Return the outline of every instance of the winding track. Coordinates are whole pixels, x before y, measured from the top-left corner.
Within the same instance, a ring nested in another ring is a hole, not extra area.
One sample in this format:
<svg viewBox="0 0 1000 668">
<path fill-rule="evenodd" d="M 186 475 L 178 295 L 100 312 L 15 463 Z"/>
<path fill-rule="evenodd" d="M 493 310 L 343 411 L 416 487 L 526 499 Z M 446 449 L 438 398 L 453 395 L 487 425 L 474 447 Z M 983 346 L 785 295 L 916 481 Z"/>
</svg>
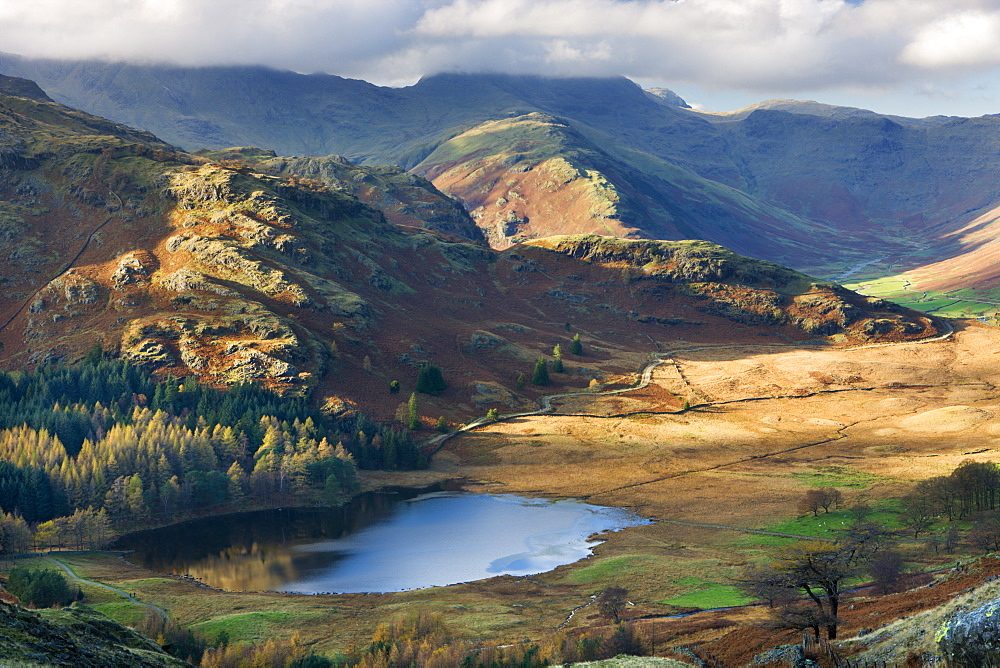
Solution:
<svg viewBox="0 0 1000 668">
<path fill-rule="evenodd" d="M 653 361 L 644 367 L 639 381 L 634 385 L 626 388 L 601 392 L 580 391 L 539 396 L 540 408 L 536 410 L 500 415 L 495 422 L 502 422 L 522 417 L 546 415 L 573 416 L 583 417 L 588 415 L 578 414 L 554 414 L 553 400 L 564 398 L 584 396 L 593 397 L 618 395 L 643 389 L 651 383 L 653 371 L 657 367 L 667 363 L 674 363 L 672 356 L 679 354 L 708 350 L 720 350 L 750 348 L 801 348 L 801 345 L 789 344 L 743 344 L 735 345 L 684 347 L 661 352 L 652 352 Z M 435 447 L 430 454 L 436 454 L 449 439 L 491 423 L 486 417 L 480 417 L 454 431 L 431 438 L 424 444 Z M 924 344 L 946 340 L 954 334 L 954 327 L 946 321 L 939 321 L 948 330 L 943 334 L 913 341 L 871 344 L 842 349 L 848 351 L 903 345 Z M 745 401 L 756 401 L 783 397 L 775 396 L 702 403 L 690 406 L 689 409 Z M 676 411 L 637 411 L 625 414 L 601 415 L 590 416 L 612 418 L 638 414 L 678 414 L 685 411 L 681 409 Z M 860 390 L 870 390 L 876 388 L 856 388 Z"/>
<path fill-rule="evenodd" d="M 571 417 L 615 418 L 639 414 L 682 414 L 686 409 L 670 411 L 635 411 L 621 414 L 601 415 L 553 413 L 552 399 L 580 396 L 612 396 L 643 389 L 651 383 L 653 370 L 666 363 L 674 363 L 672 356 L 684 352 L 745 348 L 801 348 L 792 344 L 752 344 L 748 345 L 707 346 L 680 348 L 651 354 L 654 358 L 643 370 L 640 380 L 633 387 L 596 393 L 592 392 L 575 392 L 546 395 L 539 398 L 540 408 L 535 411 L 523 412 L 499 416 L 496 423 L 522 417 L 544 415 Z M 668 479 L 714 470 L 736 464 L 770 457 L 831 442 L 845 437 L 844 430 L 854 425 L 847 425 L 838 430 L 837 436 L 820 441 L 800 444 L 792 447 L 722 463 L 707 468 L 681 471 L 597 492 L 581 497 L 587 499 L 621 490 L 656 483 Z M 771 535 L 794 538 L 815 538 L 807 536 L 725 525 L 692 522 L 660 518 L 659 522 L 690 526 L 696 526 L 754 534 Z M 843 349 L 849 351 L 900 345 L 923 344 L 946 340 L 954 334 L 954 327 L 946 321 L 940 321 L 948 331 L 943 334 L 914 341 L 866 345 Z M 458 435 L 492 423 L 482 417 L 452 432 L 431 439 L 426 443 L 436 445 L 432 453 L 438 452 L 446 441 Z M 702 403 L 689 406 L 687 410 L 734 403 L 792 397 L 794 395 L 775 395 Z M 871 391 L 880 388 L 874 387 L 838 390 L 829 390 L 810 393 L 803 396 L 850 391 Z"/>
<path fill-rule="evenodd" d="M 104 584 L 84 579 L 78 576 L 64 563 L 52 557 L 44 557 L 48 560 L 58 565 L 72 580 L 112 591 L 122 596 L 132 603 L 148 608 L 155 611 L 161 615 L 164 620 L 169 620 L 169 617 L 165 610 L 157 606 L 141 602 L 123 590 Z"/>
</svg>

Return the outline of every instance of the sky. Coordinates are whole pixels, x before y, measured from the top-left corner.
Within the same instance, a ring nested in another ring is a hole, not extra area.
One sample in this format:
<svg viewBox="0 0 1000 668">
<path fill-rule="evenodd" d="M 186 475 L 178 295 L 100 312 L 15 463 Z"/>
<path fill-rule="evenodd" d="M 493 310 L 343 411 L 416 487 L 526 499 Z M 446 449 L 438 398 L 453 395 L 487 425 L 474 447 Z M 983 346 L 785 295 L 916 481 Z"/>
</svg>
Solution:
<svg viewBox="0 0 1000 668">
<path fill-rule="evenodd" d="M 501 72 L 570 76 L 624 75 L 646 87 L 661 86 L 674 90 L 695 107 L 722 112 L 770 98 L 808 99 L 908 116 L 948 115 L 973 116 L 1000 112 L 1000 0 L 29 0 L 0 0 L 0 51 L 32 57 L 88 58 L 188 65 L 257 64 L 306 73 L 325 72 L 398 87 L 438 72 Z"/>
</svg>

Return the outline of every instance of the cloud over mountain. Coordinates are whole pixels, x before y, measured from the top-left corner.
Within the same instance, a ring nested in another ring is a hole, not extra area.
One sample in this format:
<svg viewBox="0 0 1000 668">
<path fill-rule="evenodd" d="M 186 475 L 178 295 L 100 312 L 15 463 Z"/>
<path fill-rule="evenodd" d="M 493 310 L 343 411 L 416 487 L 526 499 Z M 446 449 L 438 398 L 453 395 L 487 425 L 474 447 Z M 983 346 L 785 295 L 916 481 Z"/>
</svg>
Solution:
<svg viewBox="0 0 1000 668">
<path fill-rule="evenodd" d="M 5 50 L 35 57 L 99 58 L 175 62 L 183 65 L 253 63 L 310 72 L 327 71 L 387 83 L 409 82 L 424 74 L 453 70 L 481 70 L 568 75 L 624 74 L 632 77 L 755 90 L 785 90 L 918 84 L 959 73 L 980 73 L 1000 67 L 1000 0 L 739 0 L 281 0 L 115 0 L 86 4 L 71 0 L 37 0 L 31 3 L 0 3 L 0 38 Z"/>
</svg>

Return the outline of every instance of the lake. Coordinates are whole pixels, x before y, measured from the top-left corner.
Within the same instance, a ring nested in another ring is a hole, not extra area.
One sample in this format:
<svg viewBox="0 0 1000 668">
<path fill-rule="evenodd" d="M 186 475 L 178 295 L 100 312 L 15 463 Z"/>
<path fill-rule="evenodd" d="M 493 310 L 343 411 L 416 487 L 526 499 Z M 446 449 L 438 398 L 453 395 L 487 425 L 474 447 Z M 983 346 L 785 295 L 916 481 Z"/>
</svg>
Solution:
<svg viewBox="0 0 1000 668">
<path fill-rule="evenodd" d="M 408 491 L 363 494 L 342 508 L 272 510 L 217 517 L 129 535 L 118 542 L 115 549 L 134 550 L 127 558 L 152 570 L 189 575 L 211 586 L 232 591 L 282 591 L 304 593 L 390 592 L 467 582 L 504 574 L 520 576 L 545 572 L 588 556 L 599 541 L 590 538 L 594 535 L 649 523 L 626 510 L 596 506 L 573 500 L 554 501 L 507 495 L 488 495 L 454 491 L 420 492 Z"/>
</svg>

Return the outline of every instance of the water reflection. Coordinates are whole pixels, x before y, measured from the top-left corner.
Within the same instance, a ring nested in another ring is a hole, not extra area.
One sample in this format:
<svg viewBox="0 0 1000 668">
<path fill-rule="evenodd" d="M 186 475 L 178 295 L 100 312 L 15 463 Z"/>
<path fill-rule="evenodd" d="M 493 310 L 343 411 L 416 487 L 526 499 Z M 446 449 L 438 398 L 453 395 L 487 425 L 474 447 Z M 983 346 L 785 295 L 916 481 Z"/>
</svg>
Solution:
<svg viewBox="0 0 1000 668">
<path fill-rule="evenodd" d="M 503 574 L 524 575 L 547 571 L 586 556 L 597 542 L 586 540 L 591 535 L 646 523 L 640 518 L 625 511 L 570 501 L 549 501 L 505 495 L 480 495 L 460 492 L 365 494 L 343 508 L 332 510 L 290 510 L 259 512 L 206 520 L 130 536 L 119 547 L 137 550 L 132 558 L 150 569 L 191 575 L 213 586 L 230 590 L 278 590 L 308 593 L 331 592 L 384 592 L 451 584 Z"/>
</svg>

